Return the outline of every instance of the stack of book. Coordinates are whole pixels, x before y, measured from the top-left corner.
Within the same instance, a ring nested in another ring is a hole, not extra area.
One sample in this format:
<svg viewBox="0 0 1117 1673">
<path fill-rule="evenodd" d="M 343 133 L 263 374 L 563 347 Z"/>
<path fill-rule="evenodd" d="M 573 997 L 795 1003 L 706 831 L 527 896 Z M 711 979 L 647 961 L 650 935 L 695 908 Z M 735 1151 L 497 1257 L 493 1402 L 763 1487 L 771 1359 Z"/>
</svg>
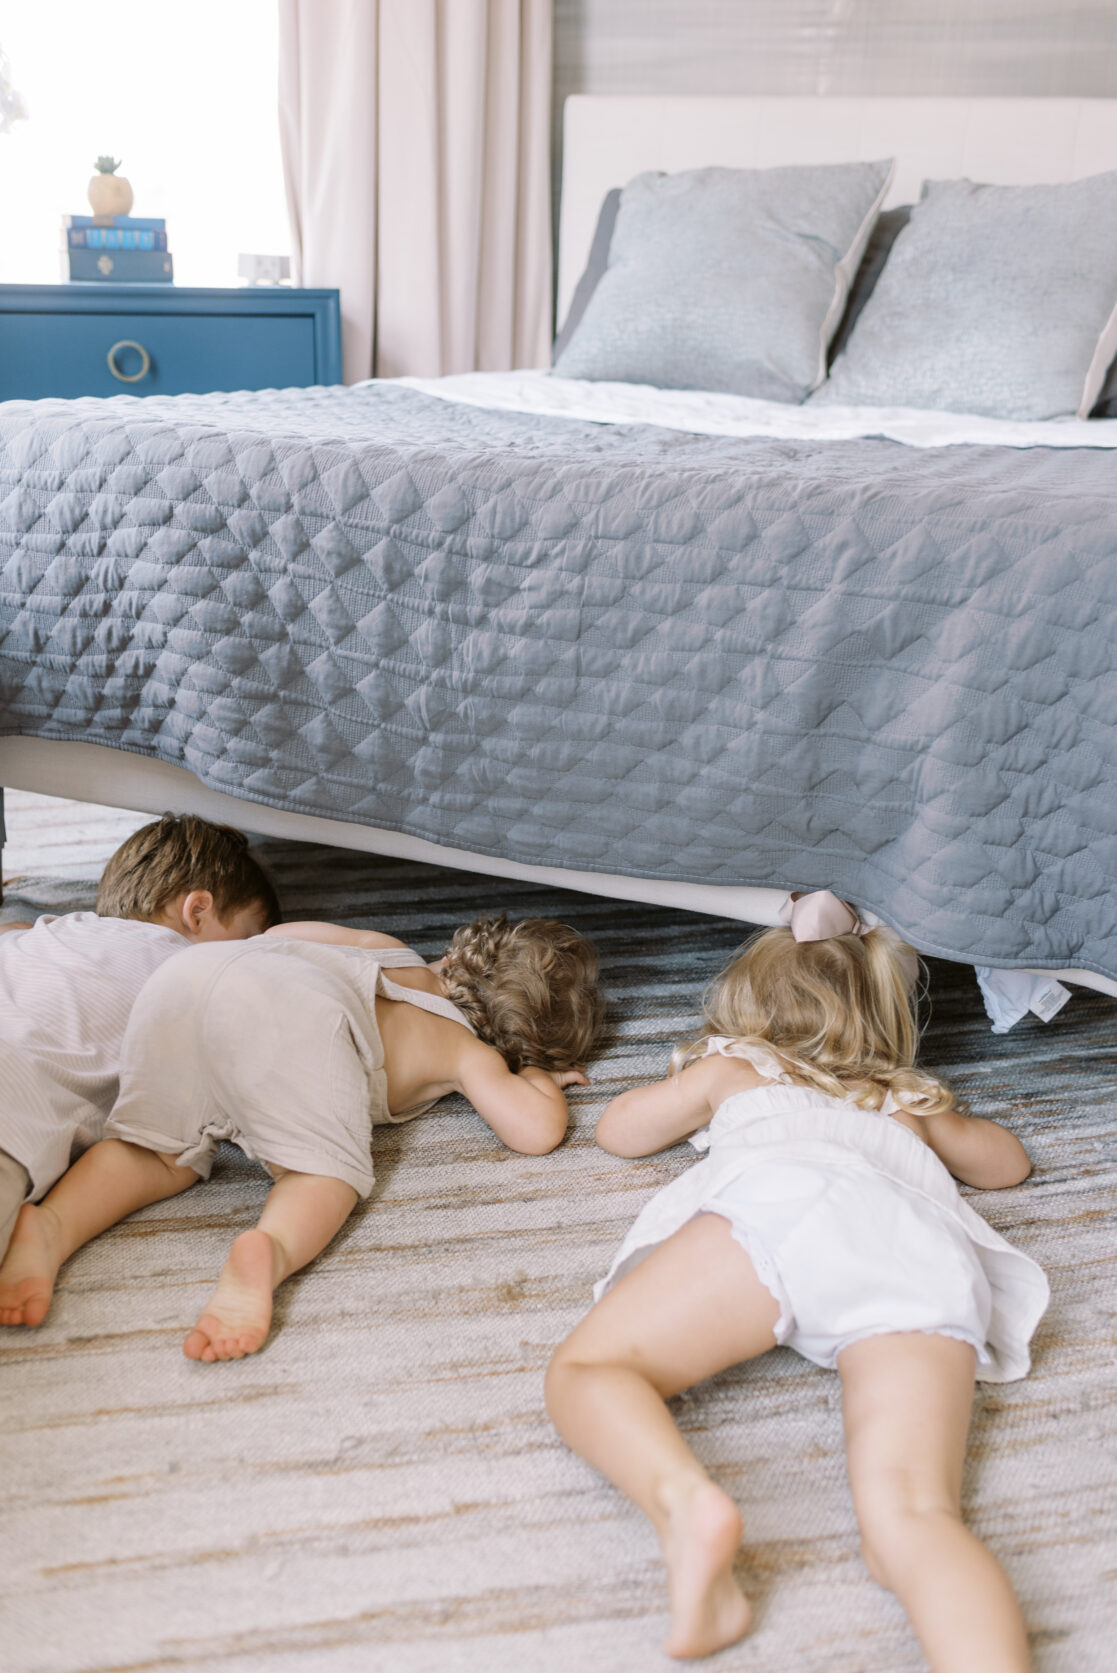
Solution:
<svg viewBox="0 0 1117 1673">
<path fill-rule="evenodd" d="M 85 280 L 117 282 L 173 282 L 173 261 L 167 246 L 166 221 L 162 218 L 150 218 L 125 215 L 69 215 L 63 217 L 62 276 L 64 280 Z"/>
</svg>

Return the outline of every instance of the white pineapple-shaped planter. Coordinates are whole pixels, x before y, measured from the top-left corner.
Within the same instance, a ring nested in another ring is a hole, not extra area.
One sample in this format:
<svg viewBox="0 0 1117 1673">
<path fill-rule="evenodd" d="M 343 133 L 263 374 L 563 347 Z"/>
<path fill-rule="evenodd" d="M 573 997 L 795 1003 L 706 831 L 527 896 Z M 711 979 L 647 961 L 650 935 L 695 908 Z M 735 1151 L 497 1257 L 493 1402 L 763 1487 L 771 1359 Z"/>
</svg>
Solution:
<svg viewBox="0 0 1117 1673">
<path fill-rule="evenodd" d="M 109 156 L 101 156 L 96 159 L 95 166 L 96 171 L 90 180 L 87 191 L 88 200 L 95 216 L 127 215 L 132 208 L 134 196 L 130 182 L 126 178 L 115 174 L 121 162 Z"/>
</svg>

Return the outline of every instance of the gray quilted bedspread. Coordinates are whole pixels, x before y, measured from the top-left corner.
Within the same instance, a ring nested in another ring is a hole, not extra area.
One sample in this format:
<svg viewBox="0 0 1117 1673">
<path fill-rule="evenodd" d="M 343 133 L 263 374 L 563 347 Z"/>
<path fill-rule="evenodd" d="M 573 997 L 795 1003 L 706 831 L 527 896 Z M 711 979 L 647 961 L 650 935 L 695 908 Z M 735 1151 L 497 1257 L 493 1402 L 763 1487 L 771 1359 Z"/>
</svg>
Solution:
<svg viewBox="0 0 1117 1673">
<path fill-rule="evenodd" d="M 283 808 L 375 824 L 477 852 L 563 867 L 715 883 L 829 886 L 883 915 L 926 950 L 976 962 L 1079 965 L 1117 977 L 1117 688 L 1117 453 L 962 447 L 918 451 L 880 440 L 818 443 L 728 439 L 477 410 L 387 385 L 221 396 L 10 403 L 0 407 L 0 730 L 100 742 L 183 764 L 211 787 Z"/>
</svg>

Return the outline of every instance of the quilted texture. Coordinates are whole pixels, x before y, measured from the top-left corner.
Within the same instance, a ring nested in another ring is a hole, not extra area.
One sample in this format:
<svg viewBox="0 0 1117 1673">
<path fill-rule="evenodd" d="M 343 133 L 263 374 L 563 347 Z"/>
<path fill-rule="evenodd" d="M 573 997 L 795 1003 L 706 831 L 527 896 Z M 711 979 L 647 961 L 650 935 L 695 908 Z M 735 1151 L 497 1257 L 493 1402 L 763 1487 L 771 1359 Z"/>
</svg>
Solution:
<svg viewBox="0 0 1117 1673">
<path fill-rule="evenodd" d="M 1117 459 L 1107 452 L 972 447 L 916 450 L 881 441 L 813 443 L 702 437 L 637 426 L 609 427 L 456 406 L 384 382 L 361 387 L 221 396 L 10 403 L 0 407 L 0 730 L 106 743 L 183 764 L 214 788 L 287 809 L 355 820 L 518 861 L 714 883 L 830 887 L 883 915 L 925 950 L 981 963 L 1079 965 L 1117 978 L 1117 687 L 1112 668 L 1117 635 Z"/>
</svg>

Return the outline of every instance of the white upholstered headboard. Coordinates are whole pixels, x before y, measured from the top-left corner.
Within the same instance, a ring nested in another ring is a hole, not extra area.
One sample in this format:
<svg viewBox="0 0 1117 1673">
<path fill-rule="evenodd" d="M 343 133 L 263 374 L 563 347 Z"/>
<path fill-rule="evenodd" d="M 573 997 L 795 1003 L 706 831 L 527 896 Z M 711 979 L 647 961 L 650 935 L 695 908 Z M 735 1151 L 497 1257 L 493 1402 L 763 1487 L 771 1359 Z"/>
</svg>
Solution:
<svg viewBox="0 0 1117 1673">
<path fill-rule="evenodd" d="M 1048 98 L 832 97 L 604 97 L 576 94 L 565 101 L 557 319 L 562 322 L 589 250 L 601 202 L 607 191 L 647 169 L 674 171 L 716 164 L 741 168 L 896 157 L 898 167 L 887 205 L 915 201 L 925 178 L 965 178 L 1002 184 L 1059 182 L 1117 168 L 1117 100 Z"/>
</svg>

